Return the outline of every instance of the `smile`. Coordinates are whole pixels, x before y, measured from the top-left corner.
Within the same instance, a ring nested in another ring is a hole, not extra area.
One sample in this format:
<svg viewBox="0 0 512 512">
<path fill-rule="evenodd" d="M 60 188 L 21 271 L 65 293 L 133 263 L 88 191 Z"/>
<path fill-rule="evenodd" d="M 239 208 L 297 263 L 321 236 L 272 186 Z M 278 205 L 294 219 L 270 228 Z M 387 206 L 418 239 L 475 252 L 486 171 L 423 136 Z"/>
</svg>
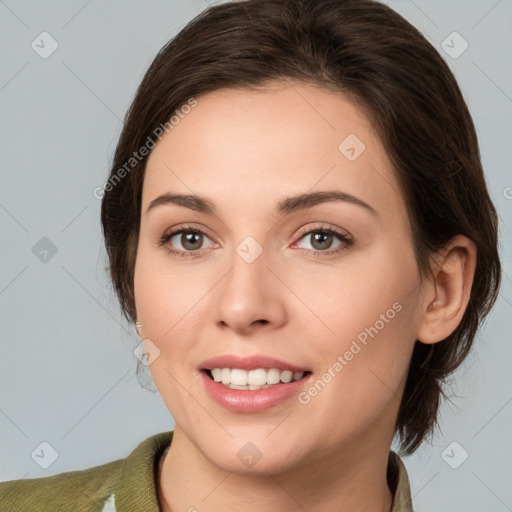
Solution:
<svg viewBox="0 0 512 512">
<path fill-rule="evenodd" d="M 305 372 L 294 372 L 291 370 L 281 370 L 277 368 L 268 368 L 270 369 L 260 368 L 249 370 L 234 368 L 213 368 L 206 371 L 213 380 L 231 389 L 244 390 L 258 390 L 281 384 L 285 384 L 299 380 L 303 377 Z"/>
</svg>

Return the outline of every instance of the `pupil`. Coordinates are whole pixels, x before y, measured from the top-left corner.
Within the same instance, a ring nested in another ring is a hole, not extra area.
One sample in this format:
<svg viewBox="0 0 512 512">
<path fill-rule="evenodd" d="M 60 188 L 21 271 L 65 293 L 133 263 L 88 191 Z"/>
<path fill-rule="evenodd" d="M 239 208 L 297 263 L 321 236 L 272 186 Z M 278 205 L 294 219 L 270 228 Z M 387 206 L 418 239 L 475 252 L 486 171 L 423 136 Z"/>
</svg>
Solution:
<svg viewBox="0 0 512 512">
<path fill-rule="evenodd" d="M 199 243 L 199 247 L 194 246 L 194 244 L 197 244 L 198 239 L 202 242 L 201 238 L 203 234 L 199 233 L 188 233 L 182 235 L 182 246 L 188 249 L 193 250 L 200 248 L 201 244 L 202 243 Z M 194 238 L 196 239 L 194 242 Z"/>
<path fill-rule="evenodd" d="M 333 235 L 324 233 L 315 233 L 313 239 L 313 246 L 318 249 L 325 249 L 329 248 L 332 242 Z M 320 242 L 320 246 L 319 247 L 315 247 L 316 242 Z"/>
</svg>

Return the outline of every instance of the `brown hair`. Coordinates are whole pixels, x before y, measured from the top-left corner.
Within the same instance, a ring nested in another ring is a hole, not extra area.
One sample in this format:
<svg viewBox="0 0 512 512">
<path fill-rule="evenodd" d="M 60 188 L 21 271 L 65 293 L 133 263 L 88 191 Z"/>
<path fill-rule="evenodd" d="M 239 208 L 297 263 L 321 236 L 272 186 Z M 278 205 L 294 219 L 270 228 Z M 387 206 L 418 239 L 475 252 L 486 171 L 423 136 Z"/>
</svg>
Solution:
<svg viewBox="0 0 512 512">
<path fill-rule="evenodd" d="M 133 281 L 141 208 L 141 197 L 146 158 L 137 161 L 115 184 L 111 179 L 120 176 L 120 168 L 152 138 L 157 127 L 165 125 L 177 110 L 193 97 L 224 88 L 256 88 L 278 80 L 293 79 L 346 94 L 364 108 L 377 130 L 396 171 L 409 210 L 417 262 L 423 276 L 429 272 L 429 254 L 443 247 L 454 235 L 463 234 L 473 240 L 477 249 L 477 264 L 469 304 L 457 329 L 442 342 L 430 346 L 416 342 L 396 426 L 403 453 L 411 454 L 432 430 L 436 423 L 444 379 L 458 367 L 469 352 L 478 328 L 497 298 L 501 272 L 498 254 L 497 215 L 488 193 L 479 155 L 478 143 L 472 119 L 452 72 L 432 45 L 408 22 L 389 7 L 371 0 L 249 0 L 215 5 L 203 11 L 162 48 L 145 74 L 126 117 L 102 201 L 101 217 L 112 283 L 126 318 L 133 322 L 136 318 Z"/>
</svg>

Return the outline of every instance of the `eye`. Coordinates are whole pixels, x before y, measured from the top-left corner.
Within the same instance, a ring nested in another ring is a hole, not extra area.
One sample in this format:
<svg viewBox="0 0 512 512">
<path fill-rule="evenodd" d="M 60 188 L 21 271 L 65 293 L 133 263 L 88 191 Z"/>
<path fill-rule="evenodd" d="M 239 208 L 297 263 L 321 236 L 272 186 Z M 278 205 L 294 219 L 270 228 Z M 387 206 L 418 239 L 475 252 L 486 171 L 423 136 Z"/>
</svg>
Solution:
<svg viewBox="0 0 512 512">
<path fill-rule="evenodd" d="M 353 244 L 353 240 L 347 232 L 343 233 L 330 227 L 326 227 L 322 226 L 314 229 L 310 229 L 299 233 L 300 240 L 294 244 L 294 248 L 297 246 L 306 250 L 308 254 L 312 253 L 316 256 L 321 255 L 330 255 L 335 254 L 346 249 Z M 309 241 L 309 247 L 301 247 L 300 246 L 301 241 Z"/>
<path fill-rule="evenodd" d="M 316 257 L 333 255 L 346 249 L 354 243 L 351 237 L 347 232 L 343 233 L 331 227 L 322 226 L 314 229 L 302 230 L 298 235 L 300 240 L 291 247 L 297 247 Z M 208 247 L 203 247 L 208 240 L 213 246 L 214 244 L 203 230 L 194 226 L 181 226 L 163 234 L 159 240 L 159 246 L 165 246 L 168 253 L 181 257 L 199 257 L 202 250 Z M 309 240 L 309 247 L 300 247 L 302 241 Z"/>
<path fill-rule="evenodd" d="M 207 239 L 211 242 L 211 241 L 204 231 L 197 227 L 182 226 L 164 234 L 160 239 L 159 244 L 163 246 L 165 245 L 169 253 L 181 256 L 196 256 L 199 251 L 205 248 L 203 245 Z"/>
</svg>

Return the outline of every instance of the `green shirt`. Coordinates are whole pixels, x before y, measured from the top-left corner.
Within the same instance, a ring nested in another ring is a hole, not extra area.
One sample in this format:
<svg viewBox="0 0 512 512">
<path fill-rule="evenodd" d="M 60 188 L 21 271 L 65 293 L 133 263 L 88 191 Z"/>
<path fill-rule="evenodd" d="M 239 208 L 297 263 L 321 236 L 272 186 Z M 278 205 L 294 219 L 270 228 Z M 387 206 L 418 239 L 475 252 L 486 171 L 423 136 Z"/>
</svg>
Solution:
<svg viewBox="0 0 512 512">
<path fill-rule="evenodd" d="M 46 477 L 16 480 L 0 483 L 0 511 L 6 512 L 159 512 L 156 484 L 159 458 L 172 440 L 172 431 L 153 435 L 139 444 L 128 457 L 84 470 L 68 472 Z M 394 452 L 390 452 L 388 471 L 388 480 L 391 488 L 394 492 L 394 501 L 392 512 L 412 512 L 409 483 L 405 467 L 400 459 Z"/>
</svg>

